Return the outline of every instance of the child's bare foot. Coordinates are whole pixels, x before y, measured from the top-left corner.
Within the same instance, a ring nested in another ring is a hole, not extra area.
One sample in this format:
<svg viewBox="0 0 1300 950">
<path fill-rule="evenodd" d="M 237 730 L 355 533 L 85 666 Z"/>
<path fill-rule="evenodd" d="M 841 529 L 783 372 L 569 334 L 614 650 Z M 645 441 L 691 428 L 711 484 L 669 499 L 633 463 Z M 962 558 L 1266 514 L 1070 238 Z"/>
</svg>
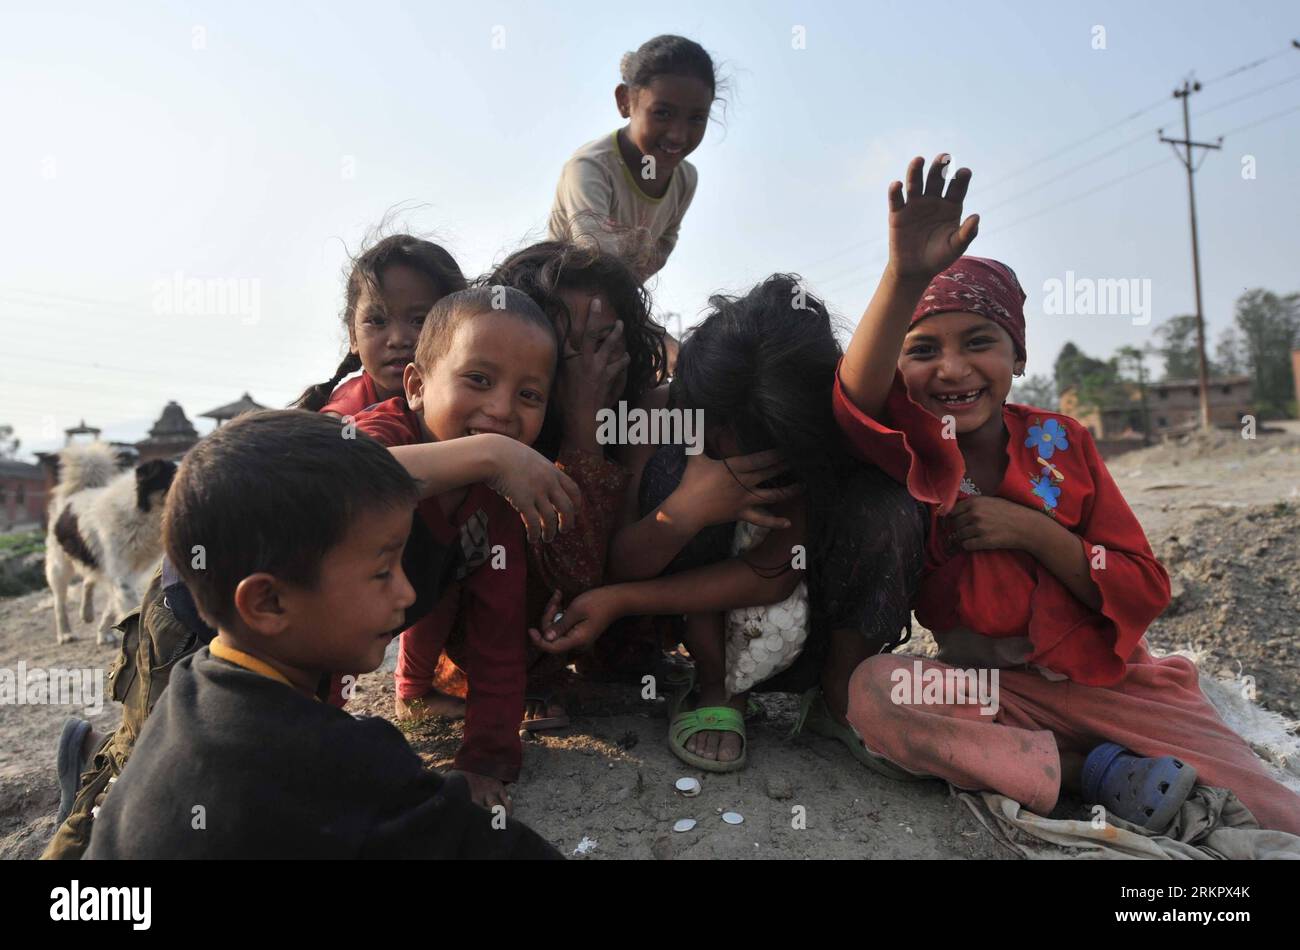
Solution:
<svg viewBox="0 0 1300 950">
<path fill-rule="evenodd" d="M 421 696 L 404 700 L 400 695 L 395 698 L 395 717 L 398 721 L 416 722 L 431 718 L 463 719 L 465 715 L 465 700 L 442 693 L 435 689 Z"/>
<path fill-rule="evenodd" d="M 461 774 L 468 784 L 471 801 L 483 808 L 491 810 L 498 806 L 503 807 L 508 816 L 513 813 L 513 801 L 504 783 L 498 779 L 462 770 L 454 770 L 453 774 Z"/>
<path fill-rule="evenodd" d="M 735 732 L 707 730 L 692 735 L 685 743 L 686 750 L 703 758 L 723 762 L 731 762 L 739 759 L 744 751 L 744 738 Z M 724 683 L 700 684 L 696 698 L 695 708 L 714 706 L 729 706 L 743 715 L 747 701 L 747 693 L 728 697 Z"/>
<path fill-rule="evenodd" d="M 525 712 L 520 728 L 527 731 L 538 731 L 563 728 L 571 723 L 564 707 L 558 703 L 543 697 L 528 697 L 525 702 Z"/>
</svg>

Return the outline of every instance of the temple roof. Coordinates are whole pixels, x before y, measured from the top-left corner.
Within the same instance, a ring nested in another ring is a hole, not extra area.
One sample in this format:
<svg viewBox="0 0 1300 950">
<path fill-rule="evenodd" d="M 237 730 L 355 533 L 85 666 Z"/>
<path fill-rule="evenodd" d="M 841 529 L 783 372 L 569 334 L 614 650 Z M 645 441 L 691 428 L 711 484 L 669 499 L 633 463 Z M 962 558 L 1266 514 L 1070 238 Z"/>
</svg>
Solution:
<svg viewBox="0 0 1300 950">
<path fill-rule="evenodd" d="M 245 392 L 239 400 L 201 414 L 202 417 L 222 421 L 227 421 L 248 412 L 265 409 L 266 407 L 254 401 L 249 393 Z"/>
</svg>

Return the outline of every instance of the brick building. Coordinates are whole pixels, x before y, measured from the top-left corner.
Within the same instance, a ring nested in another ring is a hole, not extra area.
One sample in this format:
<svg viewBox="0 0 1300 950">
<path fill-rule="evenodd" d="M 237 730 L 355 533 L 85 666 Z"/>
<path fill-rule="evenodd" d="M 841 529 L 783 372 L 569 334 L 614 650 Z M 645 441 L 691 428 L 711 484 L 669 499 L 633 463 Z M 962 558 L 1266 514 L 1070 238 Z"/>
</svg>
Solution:
<svg viewBox="0 0 1300 950">
<path fill-rule="evenodd" d="M 26 526 L 44 525 L 48 489 L 44 472 L 41 465 L 11 460 L 0 460 L 0 533 Z"/>
</svg>

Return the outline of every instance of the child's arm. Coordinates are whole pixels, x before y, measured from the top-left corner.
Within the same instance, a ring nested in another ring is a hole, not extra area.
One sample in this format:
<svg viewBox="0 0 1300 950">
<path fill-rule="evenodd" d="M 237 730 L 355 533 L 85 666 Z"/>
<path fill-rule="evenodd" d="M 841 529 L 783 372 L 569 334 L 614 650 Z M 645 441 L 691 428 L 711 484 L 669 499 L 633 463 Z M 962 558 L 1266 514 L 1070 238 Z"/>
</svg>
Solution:
<svg viewBox="0 0 1300 950">
<path fill-rule="evenodd" d="M 962 544 L 968 548 L 1015 548 L 1030 553 L 1043 567 L 1031 603 L 1034 614 L 1028 631 L 1035 650 L 1031 661 L 1090 685 L 1110 685 L 1123 676 L 1125 664 L 1151 624 L 1169 604 L 1170 590 L 1168 575 L 1153 554 L 1143 531 L 1084 428 L 1069 422 L 1069 455 L 1079 455 L 1066 470 L 1065 488 L 1082 493 L 1078 522 L 1068 528 L 1035 510 L 1003 499 L 972 499 L 960 505 Z"/>
<path fill-rule="evenodd" d="M 743 520 L 761 527 L 783 529 L 790 527 L 790 519 L 766 507 L 784 502 L 800 493 L 799 486 L 762 489 L 758 485 L 784 472 L 787 467 L 775 450 L 715 461 L 702 454 L 690 457 L 680 485 L 655 510 L 619 531 L 610 545 L 609 577 L 618 580 L 638 580 L 658 575 L 698 532 L 709 526 Z"/>
<path fill-rule="evenodd" d="M 540 454 L 523 444 L 506 436 L 488 433 L 439 442 L 390 446 L 393 456 L 419 484 L 422 499 L 431 497 L 481 482 L 486 484 L 508 501 L 520 515 L 525 524 L 529 541 L 548 540 L 572 525 L 581 494 L 575 483 Z"/>
<path fill-rule="evenodd" d="M 963 498 L 955 507 L 950 521 L 954 536 L 966 551 L 1001 549 L 1018 549 L 1030 554 L 1061 582 L 1077 599 L 1092 610 L 1100 610 L 1102 603 L 1101 590 L 1091 576 L 1089 558 L 1078 536 L 1048 515 L 1007 499 L 989 496 Z"/>
<path fill-rule="evenodd" d="M 700 568 L 650 580 L 615 584 L 583 593 L 565 609 L 559 622 L 551 624 L 544 632 L 529 630 L 535 646 L 547 652 L 560 653 L 590 645 L 615 621 L 625 616 L 722 612 L 743 607 L 778 603 L 788 598 L 805 575 L 790 565 L 794 546 L 804 541 L 806 530 L 802 514 L 794 514 L 792 527 L 772 532 L 756 549 L 743 558 L 735 557 Z"/>
<path fill-rule="evenodd" d="M 962 204 L 972 176 L 968 168 L 959 169 L 945 196 L 943 174 L 950 160 L 946 154 L 936 157 L 923 183 L 924 159 L 914 158 L 907 168 L 907 197 L 904 201 L 903 184 L 895 180 L 888 189 L 890 258 L 878 287 L 856 329 L 839 371 L 841 383 L 849 399 L 866 415 L 877 418 L 884 406 L 913 310 L 930 280 L 959 258 L 974 239 L 979 226 L 976 214 L 961 222 Z"/>
<path fill-rule="evenodd" d="M 737 480 L 723 464 L 701 455 L 690 458 L 684 480 L 690 477 L 695 485 L 682 494 L 682 485 L 656 509 L 643 518 L 639 516 L 639 493 L 643 470 L 658 448 L 654 445 L 623 446 L 630 477 L 624 499 L 621 521 L 609 544 L 608 577 L 613 580 L 634 580 L 657 576 L 703 527 L 743 519 L 764 527 L 780 528 L 788 524 L 785 518 L 774 516 L 759 506 L 792 497 L 796 492 L 790 489 L 752 492 L 737 485 Z M 786 466 L 778 463 L 774 452 L 727 460 L 733 470 L 740 468 L 748 471 L 743 477 L 753 486 L 784 471 Z M 650 412 L 668 407 L 669 386 L 664 384 L 646 393 L 637 408 Z M 700 509 L 691 499 L 703 497 L 712 502 L 712 513 Z"/>
<path fill-rule="evenodd" d="M 551 224 L 552 236 L 578 243 L 588 240 L 596 244 L 603 252 L 617 255 L 621 253 L 621 234 L 610 226 L 613 204 L 613 185 L 598 161 L 589 158 L 571 159 L 564 165 L 558 185 Z"/>
</svg>

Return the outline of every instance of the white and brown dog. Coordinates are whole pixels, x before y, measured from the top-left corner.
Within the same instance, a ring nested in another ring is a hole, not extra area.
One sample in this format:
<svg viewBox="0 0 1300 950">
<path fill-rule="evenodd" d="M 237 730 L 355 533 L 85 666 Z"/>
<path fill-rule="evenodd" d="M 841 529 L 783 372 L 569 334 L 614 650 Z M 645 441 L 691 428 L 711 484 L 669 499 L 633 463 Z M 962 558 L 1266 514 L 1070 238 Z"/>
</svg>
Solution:
<svg viewBox="0 0 1300 950">
<path fill-rule="evenodd" d="M 93 595 L 96 584 L 102 581 L 109 595 L 97 629 L 97 642 L 102 645 L 117 642 L 111 628 L 140 603 L 138 580 L 143 572 L 152 569 L 162 554 L 162 505 L 178 466 L 171 461 L 151 461 L 119 474 L 115 450 L 103 441 L 66 447 L 60 454 L 60 477 L 50 503 L 45 565 L 46 577 L 54 596 L 56 637 L 59 644 L 73 639 L 67 612 L 67 585 L 76 574 L 83 578 L 81 617 L 86 624 L 93 620 Z"/>
</svg>

